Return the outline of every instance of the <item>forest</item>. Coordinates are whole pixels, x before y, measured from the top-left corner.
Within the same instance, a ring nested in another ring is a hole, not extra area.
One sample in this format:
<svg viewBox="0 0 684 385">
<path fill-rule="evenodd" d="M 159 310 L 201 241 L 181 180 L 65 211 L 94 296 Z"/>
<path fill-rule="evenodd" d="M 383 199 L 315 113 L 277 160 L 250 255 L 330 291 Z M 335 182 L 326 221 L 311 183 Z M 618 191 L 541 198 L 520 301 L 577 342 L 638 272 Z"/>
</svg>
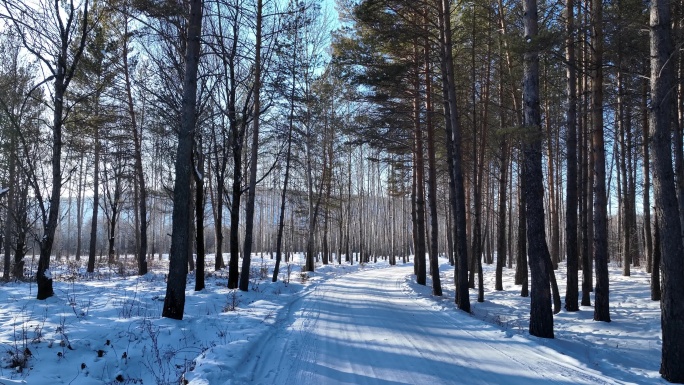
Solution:
<svg viewBox="0 0 684 385">
<path fill-rule="evenodd" d="M 513 269 L 520 296 L 530 297 L 529 335 L 554 338 L 554 315 L 592 305 L 594 322 L 611 322 L 610 267 L 619 267 L 624 277 L 643 271 L 649 275 L 651 300 L 660 302 L 662 333 L 661 376 L 669 382 L 684 383 L 684 67 L 684 3 L 664 0 L 467 1 L 435 0 L 251 0 L 0 0 L 0 250 L 3 281 L 35 282 L 38 301 L 55 296 L 51 266 L 63 260 L 78 264 L 84 277 L 95 277 L 99 269 L 116 267 L 144 277 L 155 260 L 169 259 L 162 317 L 183 320 L 189 272 L 194 275 L 194 291 L 205 289 L 205 277 L 225 271 L 228 289 L 248 291 L 255 257 L 268 255 L 275 263 L 268 275 L 274 283 L 296 253 L 304 253 L 302 272 L 312 272 L 325 264 L 412 263 L 415 284 L 430 285 L 433 296 L 443 296 L 439 258 L 448 260 L 454 276 L 454 301 L 458 309 L 470 314 L 472 301 L 485 302 L 485 265 L 494 265 L 495 291 L 503 291 L 503 271 Z M 557 280 L 559 265 L 568 272 Z"/>
</svg>

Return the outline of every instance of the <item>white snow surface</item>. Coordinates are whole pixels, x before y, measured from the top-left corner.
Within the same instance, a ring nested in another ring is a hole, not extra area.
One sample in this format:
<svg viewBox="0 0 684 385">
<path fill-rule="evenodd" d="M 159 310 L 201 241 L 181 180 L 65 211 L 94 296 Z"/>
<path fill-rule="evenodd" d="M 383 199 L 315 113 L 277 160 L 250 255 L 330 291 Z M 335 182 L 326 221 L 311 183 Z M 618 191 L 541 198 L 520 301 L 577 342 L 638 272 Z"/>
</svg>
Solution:
<svg viewBox="0 0 684 385">
<path fill-rule="evenodd" d="M 592 322 L 593 308 L 583 306 L 579 312 L 562 312 L 554 317 L 555 339 L 541 339 L 528 335 L 529 298 L 519 297 L 520 287 L 513 284 L 514 269 L 504 269 L 504 291 L 494 292 L 494 265 L 484 265 L 486 302 L 476 303 L 476 290 L 471 290 L 472 315 L 460 311 L 454 306 L 453 268 L 443 259 L 440 269 L 445 296 L 432 297 L 430 286 L 415 285 L 412 264 L 389 266 L 385 261 L 363 265 L 318 265 L 315 273 L 301 273 L 302 258 L 299 254 L 289 267 L 283 263 L 278 283 L 269 282 L 274 260 L 253 255 L 250 292 L 226 289 L 226 272 L 209 270 L 204 291 L 194 292 L 194 274 L 189 274 L 186 295 L 185 315 L 182 321 L 160 318 L 164 295 L 166 261 L 149 261 L 153 272 L 141 277 L 125 276 L 101 265 L 93 276 L 73 262 L 52 262 L 55 295 L 44 302 L 35 300 L 35 283 L 15 282 L 0 285 L 0 384 L 178 384 L 182 379 L 192 385 L 284 384 L 430 384 L 665 384 L 658 374 L 661 343 L 659 303 L 650 301 L 648 274 L 635 268 L 631 277 L 621 277 L 619 267 L 611 266 L 611 323 Z M 563 267 L 556 274 L 564 296 L 565 276 Z M 206 263 L 213 267 L 213 256 Z"/>
</svg>

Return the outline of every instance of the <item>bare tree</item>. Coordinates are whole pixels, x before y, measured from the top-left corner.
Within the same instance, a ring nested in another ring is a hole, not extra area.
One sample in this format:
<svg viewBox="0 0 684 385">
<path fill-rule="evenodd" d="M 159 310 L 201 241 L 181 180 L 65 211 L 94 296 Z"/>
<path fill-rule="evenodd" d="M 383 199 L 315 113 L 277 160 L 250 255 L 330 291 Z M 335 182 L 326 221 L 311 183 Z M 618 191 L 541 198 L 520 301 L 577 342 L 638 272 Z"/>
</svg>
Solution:
<svg viewBox="0 0 684 385">
<path fill-rule="evenodd" d="M 252 145 L 250 159 L 249 189 L 246 210 L 246 226 L 242 270 L 242 276 L 240 277 L 239 288 L 243 291 L 248 291 L 249 287 L 249 275 L 251 254 L 253 238 L 254 210 L 256 191 L 258 164 L 259 135 L 261 107 L 262 63 L 261 53 L 262 49 L 262 36 L 263 0 L 257 0 L 256 19 L 255 54 L 254 65 L 254 80 L 253 93 L 254 101 L 252 121 Z"/>
<path fill-rule="evenodd" d="M 53 296 L 52 280 L 49 270 L 51 253 L 56 229 L 59 221 L 59 210 L 60 196 L 63 177 L 62 162 L 62 137 L 65 112 L 69 107 L 66 103 L 67 90 L 72 80 L 84 49 L 89 30 L 89 0 L 84 0 L 78 3 L 74 1 L 51 3 L 45 0 L 24 3 L 8 0 L 2 0 L 3 11 L 0 16 L 8 22 L 21 37 L 24 48 L 38 59 L 50 74 L 42 83 L 52 82 L 52 100 L 53 115 L 51 125 L 52 136 L 51 177 L 48 196 L 36 180 L 32 181 L 34 192 L 38 200 L 42 219 L 43 235 L 40 241 L 40 254 L 36 276 L 37 284 L 37 299 L 42 300 Z"/>
</svg>

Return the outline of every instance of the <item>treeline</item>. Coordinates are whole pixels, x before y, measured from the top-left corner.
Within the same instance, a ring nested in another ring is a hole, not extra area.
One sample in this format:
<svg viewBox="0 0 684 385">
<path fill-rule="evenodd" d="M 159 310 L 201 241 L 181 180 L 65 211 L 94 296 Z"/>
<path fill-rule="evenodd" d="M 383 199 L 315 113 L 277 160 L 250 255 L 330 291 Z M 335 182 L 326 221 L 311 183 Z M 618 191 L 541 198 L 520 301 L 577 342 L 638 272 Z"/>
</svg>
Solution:
<svg viewBox="0 0 684 385">
<path fill-rule="evenodd" d="M 679 367 L 684 289 L 682 226 L 684 218 L 684 60 L 678 47 L 684 39 L 684 6 L 666 1 L 509 1 L 454 3 L 448 0 L 337 0 L 338 20 L 316 0 L 235 2 L 224 0 L 155 1 L 125 0 L 60 2 L 0 0 L 0 139 L 0 192 L 4 278 L 23 278 L 25 254 L 38 252 L 38 299 L 54 295 L 49 271 L 51 254 L 87 258 L 87 271 L 94 272 L 97 255 L 105 254 L 112 264 L 121 252 L 135 254 L 139 274 L 145 274 L 150 255 L 170 253 L 169 280 L 163 316 L 182 319 L 188 264 L 197 269 L 195 290 L 202 290 L 206 252 L 217 254 L 215 269 L 228 268 L 228 287 L 246 290 L 252 252 L 274 253 L 277 272 L 284 252 L 305 251 L 307 271 L 318 263 L 366 262 L 388 257 L 390 264 L 413 255 L 417 283 L 426 284 L 430 272 L 434 295 L 441 295 L 438 255 L 446 255 L 455 267 L 457 307 L 470 312 L 469 288 L 478 288 L 477 301 L 484 301 L 482 263 L 496 263 L 496 290 L 503 290 L 502 270 L 515 267 L 522 296 L 531 295 L 531 335 L 553 338 L 553 313 L 591 305 L 590 292 L 594 291 L 594 320 L 610 321 L 608 262 L 621 264 L 624 276 L 642 265 L 652 276 L 652 298 L 663 302 L 663 376 L 670 381 L 684 381 L 684 369 Z M 568 281 L 557 282 L 553 270 L 567 262 Z"/>
</svg>

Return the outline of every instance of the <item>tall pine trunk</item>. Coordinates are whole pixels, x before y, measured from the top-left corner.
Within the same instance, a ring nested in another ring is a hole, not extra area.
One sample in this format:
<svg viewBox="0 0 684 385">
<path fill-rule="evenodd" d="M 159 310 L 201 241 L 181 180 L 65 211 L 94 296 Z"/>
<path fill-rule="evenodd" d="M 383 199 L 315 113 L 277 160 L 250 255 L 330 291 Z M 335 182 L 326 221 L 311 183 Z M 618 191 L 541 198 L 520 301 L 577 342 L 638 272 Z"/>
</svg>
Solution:
<svg viewBox="0 0 684 385">
<path fill-rule="evenodd" d="M 649 145 L 650 141 L 648 124 L 649 120 L 648 107 L 648 87 L 647 80 L 644 79 L 642 89 L 642 110 L 644 118 L 642 129 L 642 137 L 643 167 L 642 171 L 643 177 L 643 218 L 644 236 L 645 240 L 644 249 L 646 264 L 646 271 L 650 274 L 652 271 L 653 243 L 652 236 L 651 213 L 651 206 L 650 191 L 651 187 L 650 174 L 650 156 Z"/>
<path fill-rule="evenodd" d="M 432 279 L 432 293 L 436 296 L 442 296 L 442 291 L 439 271 L 438 250 L 438 239 L 439 241 L 437 202 L 437 178 L 434 131 L 433 120 L 432 89 L 432 76 L 430 67 L 429 52 L 429 43 L 426 37 L 424 52 L 424 61 L 426 76 L 425 80 L 426 92 L 426 118 L 427 140 L 428 164 L 428 196 L 430 215 L 430 271 Z M 427 10 L 425 14 L 427 20 Z"/>
<path fill-rule="evenodd" d="M 671 33 L 670 0 L 652 0 L 650 4 L 651 93 L 651 112 L 649 121 L 653 159 L 653 175 L 656 206 L 656 226 L 660 236 L 661 266 L 663 290 L 661 302 L 662 348 L 661 374 L 667 381 L 680 383 L 684 381 L 684 365 L 681 364 L 684 359 L 684 305 L 684 250 L 681 237 L 682 228 L 675 185 L 675 179 L 672 163 L 671 121 L 673 102 L 674 70 L 672 57 L 674 50 Z M 653 270 L 659 269 L 654 263 Z"/>
<path fill-rule="evenodd" d="M 461 132 L 459 112 L 456 104 L 457 98 L 456 94 L 452 45 L 451 15 L 450 0 L 441 0 L 437 7 L 439 13 L 440 35 L 440 58 L 442 75 L 445 116 L 445 128 L 447 140 L 447 151 L 449 174 L 450 199 L 454 215 L 454 222 L 456 233 L 454 237 L 456 244 L 457 261 L 455 269 L 456 283 L 456 301 L 458 308 L 466 312 L 470 312 L 470 304 L 468 286 L 468 244 L 466 232 L 466 211 L 464 178 L 462 168 Z"/>
<path fill-rule="evenodd" d="M 414 223 L 415 229 L 415 256 L 414 261 L 416 268 L 416 282 L 421 285 L 426 285 L 426 249 L 425 222 L 424 173 L 423 132 L 422 133 L 420 114 L 420 79 L 418 66 L 414 70 L 413 108 L 414 142 L 413 154 L 415 174 L 415 188 L 416 192 L 415 205 L 416 214 Z M 418 59 L 417 43 L 414 41 L 414 57 Z"/>
<path fill-rule="evenodd" d="M 193 172 L 195 187 L 195 205 L 196 231 L 195 235 L 196 253 L 196 274 L 195 291 L 202 291 L 205 287 L 205 281 L 204 277 L 205 267 L 205 251 L 204 228 L 204 208 L 205 204 L 204 171 L 204 156 L 202 153 L 202 142 L 200 137 L 196 143 L 196 148 L 193 163 L 195 166 Z"/>
<path fill-rule="evenodd" d="M 603 6 L 601 1 L 593 0 L 592 5 L 591 41 L 592 47 L 591 63 L 592 81 L 592 103 L 591 112 L 593 129 L 591 137 L 594 184 L 593 216 L 594 232 L 594 248 L 593 252 L 596 276 L 594 320 L 610 322 L 609 306 L 608 241 L 607 205 L 603 113 L 603 73 L 602 69 L 603 61 Z"/>
<path fill-rule="evenodd" d="M 566 163 L 567 173 L 566 196 L 566 244 L 567 276 L 565 306 L 566 311 L 579 311 L 578 298 L 579 294 L 578 269 L 578 212 L 577 159 L 577 118 L 576 108 L 577 102 L 575 48 L 574 7 L 574 0 L 566 0 L 566 13 L 567 17 L 566 26 L 567 96 L 568 108 L 566 118 L 567 133 L 566 142 Z"/>
<path fill-rule="evenodd" d="M 87 268 L 87 272 L 92 273 L 94 272 L 94 268 L 96 256 L 98 222 L 99 206 L 100 192 L 99 194 L 100 184 L 99 178 L 100 176 L 100 161 L 101 145 L 99 135 L 100 133 L 99 124 L 96 124 L 94 128 L 94 149 L 93 164 L 93 201 L 91 221 L 91 227 L 89 245 L 89 250 Z M 98 106 L 100 97 L 96 96 L 96 101 L 95 116 L 99 115 Z"/>
<path fill-rule="evenodd" d="M 550 257 L 545 237 L 543 198 L 544 194 L 542 167 L 542 138 L 539 96 L 539 57 L 537 45 L 538 23 L 537 4 L 536 0 L 524 0 L 524 13 L 525 39 L 527 47 L 524 57 L 523 92 L 524 108 L 524 123 L 528 133 L 524 150 L 524 171 L 526 204 L 528 251 L 530 268 L 532 277 L 530 323 L 530 334 L 541 338 L 553 338 L 553 316 L 551 308 L 550 275 Z"/>
<path fill-rule="evenodd" d="M 176 175 L 174 188 L 172 220 L 172 234 L 168 280 L 162 316 L 179 320 L 183 318 L 187 272 L 188 253 L 191 248 L 191 241 L 189 237 L 190 211 L 187 205 L 191 198 L 191 180 L 193 137 L 196 121 L 197 74 L 199 65 L 200 53 L 200 44 L 203 0 L 190 0 L 185 61 L 185 67 L 183 83 L 183 95 L 181 109 L 181 124 L 178 136 L 178 143 L 175 166 Z"/>
</svg>

